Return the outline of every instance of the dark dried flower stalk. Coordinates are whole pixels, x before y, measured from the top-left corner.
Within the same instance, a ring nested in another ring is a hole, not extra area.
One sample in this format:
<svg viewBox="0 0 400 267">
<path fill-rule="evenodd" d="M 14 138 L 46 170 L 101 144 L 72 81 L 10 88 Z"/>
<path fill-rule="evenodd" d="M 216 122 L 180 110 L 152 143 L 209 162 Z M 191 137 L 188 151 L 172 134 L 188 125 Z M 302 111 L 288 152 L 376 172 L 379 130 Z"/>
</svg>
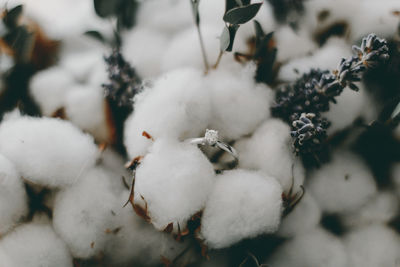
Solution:
<svg viewBox="0 0 400 267">
<path fill-rule="evenodd" d="M 326 130 L 329 126 L 329 122 L 321 116 L 321 112 L 328 111 L 331 102 L 336 103 L 335 97 L 339 96 L 346 87 L 358 92 L 358 88 L 355 82 L 361 81 L 361 77 L 366 70 L 374 67 L 387 60 L 389 56 L 386 41 L 378 37 L 374 34 L 369 34 L 367 37 L 363 38 L 361 47 L 353 46 L 353 50 L 358 54 L 347 59 L 342 59 L 337 69 L 331 72 L 312 69 L 309 73 L 305 74 L 293 84 L 284 87 L 279 90 L 276 95 L 276 104 L 272 109 L 274 116 L 279 117 L 288 122 L 292 127 L 292 135 L 294 139 L 294 146 L 296 154 L 305 154 L 317 152 L 326 138 Z"/>
<path fill-rule="evenodd" d="M 116 104 L 117 106 L 126 108 L 132 111 L 133 105 L 133 98 L 136 94 L 142 90 L 142 81 L 138 77 L 133 67 L 127 62 L 125 60 L 119 50 L 114 50 L 110 56 L 105 58 L 108 67 L 108 71 L 110 83 L 108 84 L 103 84 L 104 91 L 105 93 L 105 97 Z"/>
</svg>

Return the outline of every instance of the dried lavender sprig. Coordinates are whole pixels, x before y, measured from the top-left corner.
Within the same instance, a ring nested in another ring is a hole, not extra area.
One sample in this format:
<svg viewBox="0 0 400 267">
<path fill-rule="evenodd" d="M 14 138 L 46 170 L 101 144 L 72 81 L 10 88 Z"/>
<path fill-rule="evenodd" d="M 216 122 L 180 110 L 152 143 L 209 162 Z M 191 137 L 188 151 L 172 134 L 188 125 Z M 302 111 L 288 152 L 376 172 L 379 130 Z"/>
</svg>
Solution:
<svg viewBox="0 0 400 267">
<path fill-rule="evenodd" d="M 294 139 L 294 146 L 296 154 L 301 154 L 314 153 L 320 149 L 323 142 L 326 138 L 326 130 L 329 126 L 329 122 L 321 116 L 321 112 L 328 111 L 330 102 L 336 103 L 335 97 L 341 94 L 346 87 L 350 87 L 350 89 L 357 91 L 359 87 L 354 83 L 361 80 L 361 76 L 367 69 L 372 68 L 387 60 L 389 56 L 386 40 L 378 38 L 375 34 L 370 34 L 362 40 L 361 47 L 354 46 L 353 50 L 358 54 L 347 59 L 342 59 L 337 70 L 331 72 L 312 69 L 309 73 L 304 75 L 292 85 L 281 88 L 276 95 L 276 104 L 272 109 L 272 113 L 288 122 L 292 127 L 292 135 Z"/>
<path fill-rule="evenodd" d="M 119 50 L 115 49 L 109 57 L 105 57 L 105 61 L 107 65 L 107 69 L 110 83 L 102 85 L 104 89 L 105 97 L 110 100 L 116 103 L 118 106 L 130 109 L 132 108 L 133 98 L 136 94 L 142 90 L 142 81 L 137 75 L 134 68 L 125 60 Z"/>
</svg>

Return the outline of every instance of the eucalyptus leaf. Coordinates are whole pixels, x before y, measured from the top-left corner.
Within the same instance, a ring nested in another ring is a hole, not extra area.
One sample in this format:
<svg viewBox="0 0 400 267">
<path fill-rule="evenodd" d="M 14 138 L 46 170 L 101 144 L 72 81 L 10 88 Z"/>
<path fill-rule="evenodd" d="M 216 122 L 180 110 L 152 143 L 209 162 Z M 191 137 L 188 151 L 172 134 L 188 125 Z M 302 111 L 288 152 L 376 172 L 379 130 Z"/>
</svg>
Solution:
<svg viewBox="0 0 400 267">
<path fill-rule="evenodd" d="M 398 103 L 391 115 L 392 120 L 393 119 L 396 118 L 400 116 L 400 103 Z"/>
<path fill-rule="evenodd" d="M 120 0 L 120 4 L 117 9 L 118 9 L 118 23 L 122 26 L 126 28 L 130 28 L 134 25 L 135 21 L 136 13 L 138 7 L 138 3 L 134 0 Z"/>
<path fill-rule="evenodd" d="M 88 31 L 87 31 L 83 34 L 85 35 L 95 39 L 101 42 L 101 43 L 105 43 L 106 41 L 106 40 L 103 35 L 99 32 L 94 30 L 90 30 Z"/>
<path fill-rule="evenodd" d="M 108 17 L 116 13 L 118 5 L 119 0 L 94 0 L 94 7 L 97 15 L 103 18 Z"/>
<path fill-rule="evenodd" d="M 21 15 L 23 11 L 23 7 L 22 5 L 18 5 L 10 10 L 6 10 L 3 20 L 4 24 L 9 28 L 13 28 L 17 26 L 17 21 L 18 19 Z"/>
<path fill-rule="evenodd" d="M 256 15 L 260 8 L 262 4 L 263 3 L 255 3 L 257 4 L 252 4 L 244 6 L 234 8 L 226 12 L 223 18 L 224 21 L 228 23 L 236 25 L 241 24 L 243 24 L 249 21 L 256 16 Z"/>
<path fill-rule="evenodd" d="M 225 3 L 225 13 L 226 13 L 230 10 L 234 8 L 244 6 L 249 5 L 251 1 L 249 0 L 226 0 Z"/>
<path fill-rule="evenodd" d="M 228 26 L 225 26 L 220 37 L 220 47 L 221 51 L 232 51 L 234 40 L 236 33 L 239 27 L 239 25 L 232 25 Z"/>
</svg>

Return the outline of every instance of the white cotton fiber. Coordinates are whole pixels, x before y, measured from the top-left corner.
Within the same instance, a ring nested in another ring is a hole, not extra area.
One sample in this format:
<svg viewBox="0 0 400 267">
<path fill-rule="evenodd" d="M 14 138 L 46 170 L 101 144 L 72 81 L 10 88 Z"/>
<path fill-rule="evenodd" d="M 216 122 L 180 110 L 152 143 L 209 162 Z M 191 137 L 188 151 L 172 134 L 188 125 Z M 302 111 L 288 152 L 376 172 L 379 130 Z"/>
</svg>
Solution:
<svg viewBox="0 0 400 267">
<path fill-rule="evenodd" d="M 74 79 L 72 75 L 65 69 L 59 66 L 55 66 L 41 71 L 35 74 L 32 78 L 29 85 L 30 93 L 36 102 L 40 107 L 42 114 L 46 116 L 52 116 L 58 108 L 62 108 L 64 104 L 64 100 L 65 96 L 69 89 L 74 83 Z"/>
<path fill-rule="evenodd" d="M 355 212 L 342 217 L 342 221 L 348 226 L 353 228 L 374 223 L 387 223 L 391 221 L 398 213 L 399 207 L 400 209 L 399 201 L 395 194 L 388 192 L 379 192 L 368 202 L 362 207 Z"/>
<path fill-rule="evenodd" d="M 202 209 L 211 190 L 215 179 L 214 169 L 209 161 L 195 145 L 163 139 L 159 139 L 153 146 L 149 154 L 147 154 L 138 168 L 136 173 L 134 202 L 143 208 L 147 205 L 149 215 L 154 226 L 159 230 L 163 230 L 171 223 L 173 223 L 174 231 L 178 231 L 178 224 L 182 231 L 185 229 L 187 220 L 193 215 Z"/>
<path fill-rule="evenodd" d="M 76 85 L 70 88 L 71 90 L 66 94 L 65 103 L 65 111 L 67 119 L 84 131 L 93 135 L 95 139 L 101 142 L 107 142 L 110 138 L 106 120 L 106 105 L 101 87 L 98 88 L 90 86 Z"/>
<path fill-rule="evenodd" d="M 349 254 L 349 266 L 354 267 L 391 267 L 396 266 L 400 261 L 400 236 L 394 230 L 382 225 L 378 224 L 360 228 L 347 235 L 345 239 L 346 249 Z"/>
<path fill-rule="evenodd" d="M 278 75 L 278 79 L 287 82 L 292 82 L 301 77 L 304 73 L 308 73 L 311 68 L 325 70 L 332 70 L 336 69 L 342 58 L 346 58 L 351 56 L 351 49 L 349 45 L 345 40 L 336 37 L 330 39 L 323 47 L 315 51 L 311 56 L 307 56 L 293 59 L 286 64 L 281 67 Z"/>
<path fill-rule="evenodd" d="M 30 223 L 20 226 L 3 238 L 0 242 L 0 248 L 11 260 L 15 265 L 13 266 L 46 267 L 51 267 L 55 266 L 64 267 L 72 267 L 73 265 L 72 258 L 65 243 L 58 237 L 50 225 Z"/>
<path fill-rule="evenodd" d="M 153 142 L 142 136 L 143 131 L 149 133 L 153 138 L 166 137 L 182 140 L 187 138 L 200 136 L 205 130 L 210 119 L 211 113 L 209 90 L 204 84 L 201 71 L 190 69 L 178 69 L 162 76 L 154 82 L 154 86 L 147 88 L 135 98 L 134 112 L 128 118 L 125 124 L 124 137 L 124 143 L 126 147 L 130 158 L 133 158 L 145 154 L 148 147 Z"/>
<path fill-rule="evenodd" d="M 174 37 L 166 48 L 161 62 L 162 71 L 166 71 L 182 67 L 192 67 L 197 69 L 204 70 L 204 63 L 198 33 L 196 28 L 193 24 L 193 26 L 181 32 Z M 221 33 L 221 29 L 214 26 L 202 25 L 201 29 L 208 63 L 210 66 L 215 63 L 219 53 L 220 42 L 219 37 Z M 228 53 L 226 56 L 229 57 Z"/>
<path fill-rule="evenodd" d="M 163 57 L 169 42 L 169 38 L 165 33 L 161 33 L 150 28 L 142 27 L 135 27 L 123 34 L 122 53 L 126 59 L 136 70 L 140 77 L 145 78 L 154 78 L 161 74 L 161 66 L 160 61 Z"/>
<path fill-rule="evenodd" d="M 12 262 L 12 259 L 3 251 L 4 250 L 0 248 L 0 267 L 17 267 L 14 262 Z"/>
<path fill-rule="evenodd" d="M 178 242 L 169 234 L 158 231 L 150 224 L 146 222 L 133 211 L 131 205 L 122 207 L 131 193 L 127 190 L 121 194 L 120 200 L 114 210 L 115 214 L 114 219 L 114 225 L 109 234 L 109 239 L 104 250 L 106 263 L 110 266 L 153 266 L 161 263 L 161 256 L 171 260 L 175 258 L 188 244 L 184 242 Z"/>
<path fill-rule="evenodd" d="M 331 213 L 350 213 L 357 210 L 371 199 L 376 194 L 377 188 L 373 176 L 368 168 L 357 155 L 344 151 L 340 151 L 335 154 L 331 162 L 322 166 L 321 168 L 311 173 L 310 177 L 308 187 L 316 199 L 322 210 Z"/>
<path fill-rule="evenodd" d="M 8 231 L 24 216 L 27 215 L 28 209 L 27 197 L 23 183 L 20 176 L 16 170 L 14 165 L 10 161 L 0 154 L 0 237 L 4 235 Z"/>
<path fill-rule="evenodd" d="M 0 123 L 0 152 L 14 163 L 17 169 L 24 178 L 36 184 L 50 186 L 54 187 L 67 185 L 73 183 L 85 169 L 93 165 L 96 159 L 97 153 L 97 149 L 91 137 L 82 133 L 74 126 L 68 122 L 56 119 L 44 118 L 23 117 L 19 119 L 6 121 Z"/>
<path fill-rule="evenodd" d="M 109 179 L 101 169 L 92 169 L 82 177 L 82 179 L 70 187 L 60 192 L 56 197 L 53 214 L 53 226 L 58 235 L 65 241 L 74 257 L 79 258 L 87 258 L 98 255 L 103 251 L 107 241 L 108 235 L 106 230 L 112 228 L 113 217 L 112 210 L 116 205 L 117 199 L 116 195 L 113 193 Z"/>
<path fill-rule="evenodd" d="M 322 229 L 316 228 L 316 229 L 306 232 L 301 233 L 285 243 L 274 252 L 271 258 L 267 259 L 265 262 L 268 266 L 279 267 L 287 267 L 291 266 L 300 267 L 320 266 L 327 267 L 347 267 L 347 257 L 345 247 L 339 239 Z"/>
<path fill-rule="evenodd" d="M 338 103 L 331 103 L 330 106 L 329 111 L 322 113 L 324 117 L 328 119 L 331 123 L 331 124 L 327 131 L 328 135 L 345 128 L 349 126 L 358 118 L 363 118 L 366 122 L 370 122 L 378 117 L 378 111 L 376 105 L 368 94 L 365 90 L 365 88 L 362 84 L 358 84 L 360 90 L 356 92 L 347 87 L 340 95 L 335 98 Z M 364 107 L 368 106 L 368 108 Z"/>
<path fill-rule="evenodd" d="M 270 113 L 270 103 L 272 100 L 272 92 L 269 87 L 263 84 L 256 84 L 254 80 L 254 66 L 239 67 L 233 66 L 233 70 L 225 69 L 219 69 L 209 72 L 205 79 L 206 87 L 210 89 L 212 108 L 212 119 L 209 125 L 210 129 L 218 130 L 221 137 L 229 140 L 236 139 L 253 132 L 263 121 L 269 117 Z"/>
<path fill-rule="evenodd" d="M 276 231 L 280 222 L 282 207 L 282 201 L 281 197 L 282 191 L 280 184 L 274 178 L 266 176 L 258 172 L 239 169 L 238 170 L 226 171 L 221 175 L 217 176 L 217 180 L 205 207 L 201 223 L 201 234 L 207 246 L 214 249 L 228 247 L 243 239 L 255 237 L 262 234 L 271 233 Z"/>
<path fill-rule="evenodd" d="M 304 179 L 304 169 L 300 161 L 296 159 L 291 146 L 290 127 L 285 123 L 278 119 L 270 119 L 263 123 L 254 133 L 250 138 L 246 138 L 241 140 L 235 144 L 235 148 L 238 150 L 240 167 L 249 169 L 260 170 L 269 175 L 276 178 L 280 183 L 284 191 L 288 192 L 293 184 L 293 190 L 291 191 L 297 192 Z"/>
<path fill-rule="evenodd" d="M 303 197 L 297 205 L 287 216 L 283 218 L 278 234 L 285 237 L 289 237 L 306 232 L 310 230 L 315 228 L 319 223 L 321 218 L 321 210 L 318 205 L 315 199 L 310 192 L 306 191 Z"/>
</svg>

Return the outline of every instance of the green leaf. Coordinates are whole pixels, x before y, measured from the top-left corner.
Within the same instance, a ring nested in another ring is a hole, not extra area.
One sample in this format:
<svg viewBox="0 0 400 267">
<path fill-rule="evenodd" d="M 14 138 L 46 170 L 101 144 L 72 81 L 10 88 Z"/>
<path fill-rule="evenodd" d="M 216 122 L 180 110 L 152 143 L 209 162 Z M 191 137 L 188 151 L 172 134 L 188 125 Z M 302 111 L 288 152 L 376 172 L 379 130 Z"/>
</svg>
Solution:
<svg viewBox="0 0 400 267">
<path fill-rule="evenodd" d="M 232 25 L 228 26 L 225 26 L 220 37 L 220 47 L 221 51 L 232 51 L 234 40 L 236 33 L 239 27 L 239 25 Z"/>
<path fill-rule="evenodd" d="M 117 10 L 118 0 L 94 0 L 94 7 L 97 15 L 103 18 L 110 16 L 116 13 Z"/>
<path fill-rule="evenodd" d="M 391 115 L 392 120 L 393 119 L 399 116 L 400 114 L 400 103 L 398 103 Z"/>
<path fill-rule="evenodd" d="M 226 0 L 225 3 L 225 13 L 226 13 L 230 10 L 237 7 L 245 6 L 250 4 L 250 0 Z"/>
<path fill-rule="evenodd" d="M 234 8 L 226 12 L 223 18 L 224 21 L 228 23 L 236 25 L 241 24 L 243 24 L 249 21 L 256 16 L 256 15 L 260 8 L 262 4 L 263 3 L 255 3 L 257 4 L 252 4 L 244 6 Z"/>
<path fill-rule="evenodd" d="M 83 34 L 90 37 L 101 42 L 101 43 L 105 43 L 106 41 L 106 40 L 103 35 L 99 32 L 94 30 L 91 30 L 87 31 Z"/>
<path fill-rule="evenodd" d="M 3 20 L 4 24 L 9 28 L 13 28 L 17 26 L 17 21 L 23 11 L 23 6 L 21 5 L 17 5 L 17 6 L 13 8 L 10 10 L 6 10 Z"/>
<path fill-rule="evenodd" d="M 126 28 L 131 28 L 134 24 L 135 22 L 136 12 L 138 8 L 138 3 L 134 0 L 122 0 L 124 1 L 120 1 L 120 4 L 117 9 L 119 13 L 118 14 L 118 23 L 122 26 Z"/>
</svg>

